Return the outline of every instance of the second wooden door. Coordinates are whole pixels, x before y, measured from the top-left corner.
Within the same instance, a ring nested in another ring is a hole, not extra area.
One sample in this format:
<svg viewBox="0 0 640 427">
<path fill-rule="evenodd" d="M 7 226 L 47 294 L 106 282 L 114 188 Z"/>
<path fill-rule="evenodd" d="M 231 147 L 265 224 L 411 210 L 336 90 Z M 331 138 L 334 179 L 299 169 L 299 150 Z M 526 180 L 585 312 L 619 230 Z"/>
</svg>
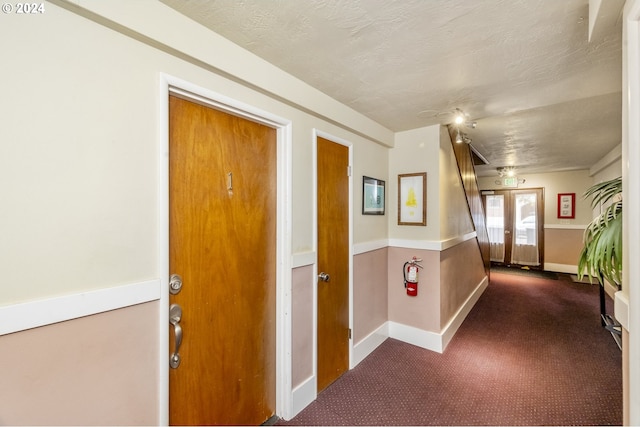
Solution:
<svg viewBox="0 0 640 427">
<path fill-rule="evenodd" d="M 321 391 L 342 375 L 349 368 L 349 192 L 349 150 L 346 146 L 318 137 L 317 142 L 317 176 L 318 184 L 317 199 L 318 221 L 318 270 L 320 274 L 317 286 L 318 303 L 317 312 L 317 367 L 318 391 Z"/>
</svg>

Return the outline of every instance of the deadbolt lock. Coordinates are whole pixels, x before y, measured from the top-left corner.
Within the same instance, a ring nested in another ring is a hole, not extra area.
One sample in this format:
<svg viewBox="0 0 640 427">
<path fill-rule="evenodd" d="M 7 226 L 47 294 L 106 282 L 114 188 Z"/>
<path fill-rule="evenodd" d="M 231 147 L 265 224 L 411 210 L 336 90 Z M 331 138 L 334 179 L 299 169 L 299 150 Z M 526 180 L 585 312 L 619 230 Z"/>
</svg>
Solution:
<svg viewBox="0 0 640 427">
<path fill-rule="evenodd" d="M 172 274 L 170 277 L 169 286 L 169 290 L 172 295 L 178 294 L 181 290 L 182 286 L 182 279 L 180 275 L 176 274 Z"/>
</svg>

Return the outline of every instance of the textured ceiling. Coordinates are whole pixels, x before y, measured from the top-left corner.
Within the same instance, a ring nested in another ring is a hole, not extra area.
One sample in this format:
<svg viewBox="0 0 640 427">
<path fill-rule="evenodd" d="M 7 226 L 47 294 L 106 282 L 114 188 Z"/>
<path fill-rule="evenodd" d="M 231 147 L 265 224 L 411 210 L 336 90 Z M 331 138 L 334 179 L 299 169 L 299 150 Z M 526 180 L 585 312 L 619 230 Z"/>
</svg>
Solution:
<svg viewBox="0 0 640 427">
<path fill-rule="evenodd" d="M 459 108 L 478 124 L 475 129 L 464 128 L 474 146 L 491 164 L 477 167 L 478 175 L 492 175 L 499 166 L 516 166 L 520 174 L 589 168 L 621 142 L 621 19 L 588 42 L 589 0 L 172 0 L 161 0 L 171 7 L 392 130 L 401 131 L 451 121 L 453 109 Z"/>
</svg>

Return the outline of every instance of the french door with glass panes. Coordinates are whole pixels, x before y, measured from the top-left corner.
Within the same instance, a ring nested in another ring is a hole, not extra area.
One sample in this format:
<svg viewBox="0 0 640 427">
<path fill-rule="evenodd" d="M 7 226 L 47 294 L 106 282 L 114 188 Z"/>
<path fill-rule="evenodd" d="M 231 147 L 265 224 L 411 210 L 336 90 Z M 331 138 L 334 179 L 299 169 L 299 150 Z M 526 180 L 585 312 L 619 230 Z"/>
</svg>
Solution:
<svg viewBox="0 0 640 427">
<path fill-rule="evenodd" d="M 503 265 L 525 266 L 536 269 L 542 269 L 544 264 L 543 256 L 544 252 L 544 219 L 543 188 L 535 189 L 483 191 L 483 199 L 485 208 L 487 228 L 490 242 L 490 256 L 492 263 Z"/>
</svg>

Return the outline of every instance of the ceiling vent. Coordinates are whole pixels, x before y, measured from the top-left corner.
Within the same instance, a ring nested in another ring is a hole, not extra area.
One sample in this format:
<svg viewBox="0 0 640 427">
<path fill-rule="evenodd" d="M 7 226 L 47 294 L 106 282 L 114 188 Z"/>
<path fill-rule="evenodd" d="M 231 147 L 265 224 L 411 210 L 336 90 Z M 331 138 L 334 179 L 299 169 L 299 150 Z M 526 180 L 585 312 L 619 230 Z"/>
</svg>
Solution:
<svg viewBox="0 0 640 427">
<path fill-rule="evenodd" d="M 485 157 L 472 145 L 470 145 L 472 153 L 473 163 L 475 165 L 485 165 L 489 164 L 489 163 Z"/>
</svg>

